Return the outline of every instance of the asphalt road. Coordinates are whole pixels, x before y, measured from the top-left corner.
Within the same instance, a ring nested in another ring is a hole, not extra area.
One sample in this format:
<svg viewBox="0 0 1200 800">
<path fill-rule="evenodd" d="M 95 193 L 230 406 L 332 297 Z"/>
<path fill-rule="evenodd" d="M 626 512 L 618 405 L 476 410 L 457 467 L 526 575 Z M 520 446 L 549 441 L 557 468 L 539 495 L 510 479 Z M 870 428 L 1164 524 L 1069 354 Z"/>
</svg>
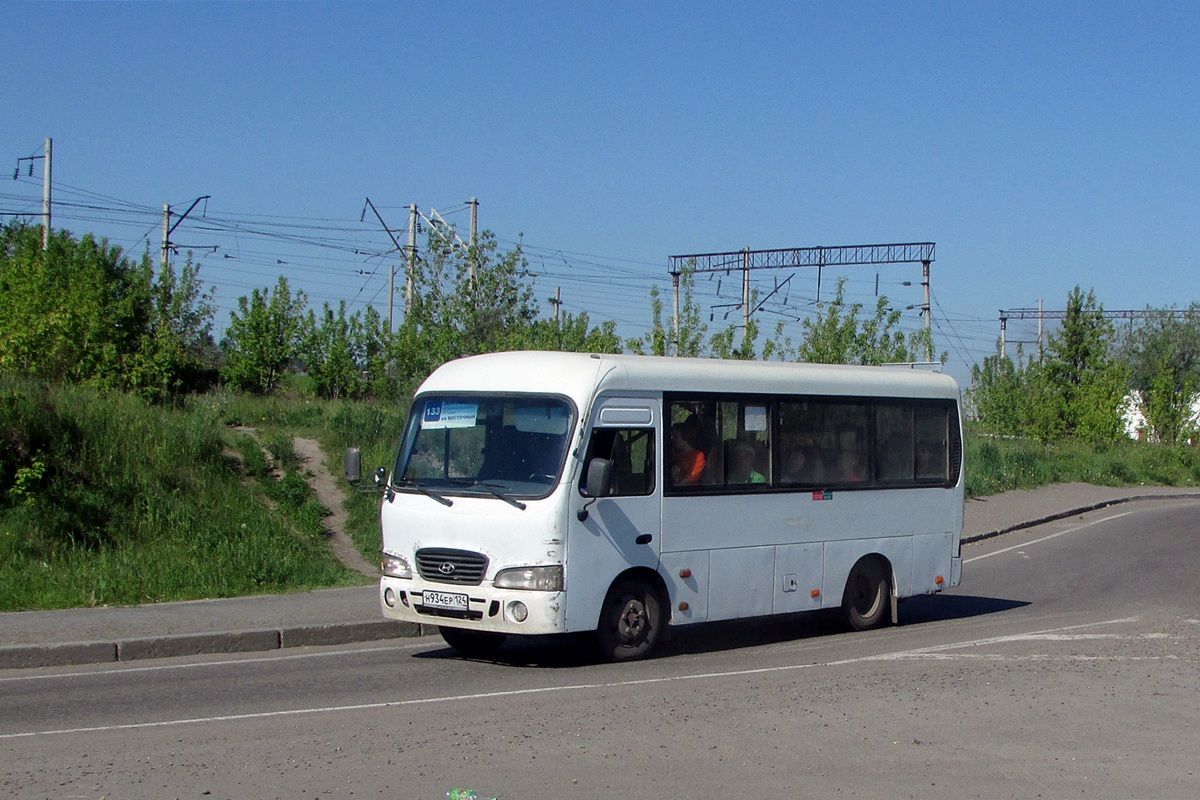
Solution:
<svg viewBox="0 0 1200 800">
<path fill-rule="evenodd" d="M 677 631 L 660 658 L 636 664 L 595 664 L 576 640 L 544 640 L 504 646 L 494 661 L 463 661 L 434 638 L 331 648 L 0 673 L 0 796 L 19 798 L 441 798 L 452 788 L 470 788 L 503 798 L 1018 797 L 1195 798 L 1200 790 L 1200 503 L 1167 501 L 1104 510 L 967 546 L 963 586 L 943 596 L 913 599 L 902 605 L 902 626 L 864 634 L 843 633 L 826 617 L 797 617 Z"/>
</svg>

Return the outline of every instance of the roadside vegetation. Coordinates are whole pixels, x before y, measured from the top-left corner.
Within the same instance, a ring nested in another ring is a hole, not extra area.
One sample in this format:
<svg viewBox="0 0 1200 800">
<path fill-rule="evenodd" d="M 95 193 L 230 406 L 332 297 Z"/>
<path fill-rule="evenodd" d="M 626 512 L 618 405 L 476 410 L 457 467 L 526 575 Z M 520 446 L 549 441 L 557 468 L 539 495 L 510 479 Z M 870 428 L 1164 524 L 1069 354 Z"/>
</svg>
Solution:
<svg viewBox="0 0 1200 800">
<path fill-rule="evenodd" d="M 692 295 L 692 274 L 682 272 L 679 336 L 655 291 L 651 293 L 652 324 L 644 336 L 621 341 L 610 322 L 593 327 L 585 314 L 541 319 L 521 247 L 502 253 L 486 231 L 476 247 L 462 248 L 452 230 L 434 227 L 415 271 L 410 309 L 393 333 L 371 307 L 349 315 L 345 307 L 315 309 L 283 279 L 241 298 L 219 343 L 213 336 L 214 310 L 195 264 L 154 266 L 147 255 L 136 261 L 104 242 L 56 231 L 44 252 L 39 228 L 14 221 L 0 228 L 0 611 L 139 603 L 291 591 L 362 583 L 363 577 L 339 564 L 326 544 L 325 510 L 312 494 L 292 447 L 293 436 L 318 439 L 336 475 L 346 446 L 360 446 L 367 490 L 372 468 L 390 464 L 412 391 L 428 373 L 450 358 L 498 350 L 539 349 L 865 364 L 924 360 L 934 347 L 926 332 L 905 335 L 885 296 L 872 309 L 845 301 L 842 284 L 803 326 L 799 342 L 756 327 L 709 330 Z M 997 353 L 976 367 L 967 392 L 967 493 L 973 497 L 1056 482 L 1189 485 L 1200 481 L 1191 402 L 1200 383 L 1200 307 L 1153 316 L 1118 338 L 1093 296 L 1076 288 L 1068 299 L 1068 318 L 1037 355 Z M 350 535 L 366 558 L 378 557 L 378 493 L 349 493 Z M 1123 416 L 1131 406 L 1141 414 L 1140 442 L 1125 435 Z"/>
<path fill-rule="evenodd" d="M 329 554 L 305 485 L 302 494 L 293 483 L 275 490 L 279 513 L 264 513 L 268 462 L 255 441 L 225 426 L 220 409 L 198 402 L 182 408 L 158 408 L 128 394 L 7 376 L 0 380 L 0 471 L 3 476 L 0 533 L 0 610 L 140 603 L 273 592 L 348 584 L 358 580 Z"/>
<path fill-rule="evenodd" d="M 1028 489 L 1055 483 L 1079 482 L 1110 486 L 1153 485 L 1187 486 L 1200 484 L 1200 451 L 1190 446 L 1179 446 L 1123 440 L 1091 442 L 1075 439 L 1044 442 L 1029 438 L 1003 438 L 981 432 L 977 425 L 968 425 L 965 444 L 966 492 L 968 497 L 988 496 L 1013 489 Z"/>
</svg>

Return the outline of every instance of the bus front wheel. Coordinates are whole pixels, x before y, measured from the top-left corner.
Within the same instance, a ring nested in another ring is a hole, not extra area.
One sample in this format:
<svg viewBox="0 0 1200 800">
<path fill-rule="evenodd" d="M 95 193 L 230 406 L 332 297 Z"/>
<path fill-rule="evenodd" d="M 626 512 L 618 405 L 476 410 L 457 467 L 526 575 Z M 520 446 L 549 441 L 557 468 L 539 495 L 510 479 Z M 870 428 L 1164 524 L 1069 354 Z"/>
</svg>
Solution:
<svg viewBox="0 0 1200 800">
<path fill-rule="evenodd" d="M 618 581 L 610 588 L 601 611 L 596 638 L 600 654 L 605 659 L 611 661 L 625 661 L 644 658 L 654 650 L 661 638 L 663 622 L 663 606 L 658 592 L 644 581 L 631 578 L 625 578 Z"/>
<path fill-rule="evenodd" d="M 467 657 L 475 657 L 486 656 L 502 644 L 506 638 L 506 634 L 483 631 L 476 631 L 440 626 L 439 631 L 445 643 Z"/>
<path fill-rule="evenodd" d="M 879 559 L 868 558 L 860 561 L 853 568 L 848 579 L 843 599 L 843 609 L 847 622 L 852 629 L 858 631 L 870 630 L 881 626 L 887 617 L 890 602 L 891 586 L 884 565 Z"/>
</svg>

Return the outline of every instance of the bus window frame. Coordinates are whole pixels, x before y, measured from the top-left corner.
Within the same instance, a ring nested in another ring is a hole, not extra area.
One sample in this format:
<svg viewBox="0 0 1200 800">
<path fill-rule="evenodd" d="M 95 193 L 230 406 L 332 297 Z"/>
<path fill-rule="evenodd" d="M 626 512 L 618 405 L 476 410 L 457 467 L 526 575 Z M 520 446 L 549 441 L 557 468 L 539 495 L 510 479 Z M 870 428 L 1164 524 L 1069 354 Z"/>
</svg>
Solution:
<svg viewBox="0 0 1200 800">
<path fill-rule="evenodd" d="M 715 409 L 718 417 L 722 403 L 737 403 L 742 417 L 747 406 L 766 406 L 768 415 L 767 436 L 770 469 L 766 483 L 725 483 L 723 470 L 720 483 L 676 484 L 671 479 L 674 452 L 668 443 L 661 456 L 661 483 L 665 497 L 756 494 L 763 493 L 799 493 L 817 491 L 873 491 L 941 488 L 952 489 L 958 485 L 962 473 L 963 449 L 959 400 L 954 398 L 807 394 L 783 395 L 772 393 L 720 393 L 670 391 L 663 394 L 665 426 L 669 429 L 675 407 Z M 783 447 L 785 437 L 781 428 L 782 407 L 787 404 L 848 405 L 866 405 L 866 479 L 860 481 L 828 480 L 784 482 Z M 896 406 L 912 409 L 914 458 L 913 478 L 886 480 L 878 478 L 879 438 L 877 427 L 878 408 Z M 922 479 L 916 472 L 917 408 L 941 409 L 945 427 L 944 449 L 946 464 L 944 475 Z M 712 452 L 723 465 L 725 433 L 717 429 L 717 444 Z"/>
</svg>

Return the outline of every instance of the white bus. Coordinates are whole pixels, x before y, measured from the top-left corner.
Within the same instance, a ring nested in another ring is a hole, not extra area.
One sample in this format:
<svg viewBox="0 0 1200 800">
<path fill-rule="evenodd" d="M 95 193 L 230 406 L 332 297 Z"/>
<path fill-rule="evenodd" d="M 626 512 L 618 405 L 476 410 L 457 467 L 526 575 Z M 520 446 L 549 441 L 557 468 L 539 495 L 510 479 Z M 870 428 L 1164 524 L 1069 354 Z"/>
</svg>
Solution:
<svg viewBox="0 0 1200 800">
<path fill-rule="evenodd" d="M 959 585 L 961 574 L 960 537 L 964 514 L 960 390 L 949 376 L 909 369 L 544 352 L 509 352 L 467 358 L 443 365 L 417 392 L 382 501 L 381 609 L 386 618 L 438 625 L 446 642 L 465 654 L 482 655 L 510 636 L 593 631 L 601 656 L 614 661 L 644 657 L 653 651 L 666 626 L 840 608 L 852 628 L 865 630 L 896 619 L 898 599 Z"/>
</svg>

